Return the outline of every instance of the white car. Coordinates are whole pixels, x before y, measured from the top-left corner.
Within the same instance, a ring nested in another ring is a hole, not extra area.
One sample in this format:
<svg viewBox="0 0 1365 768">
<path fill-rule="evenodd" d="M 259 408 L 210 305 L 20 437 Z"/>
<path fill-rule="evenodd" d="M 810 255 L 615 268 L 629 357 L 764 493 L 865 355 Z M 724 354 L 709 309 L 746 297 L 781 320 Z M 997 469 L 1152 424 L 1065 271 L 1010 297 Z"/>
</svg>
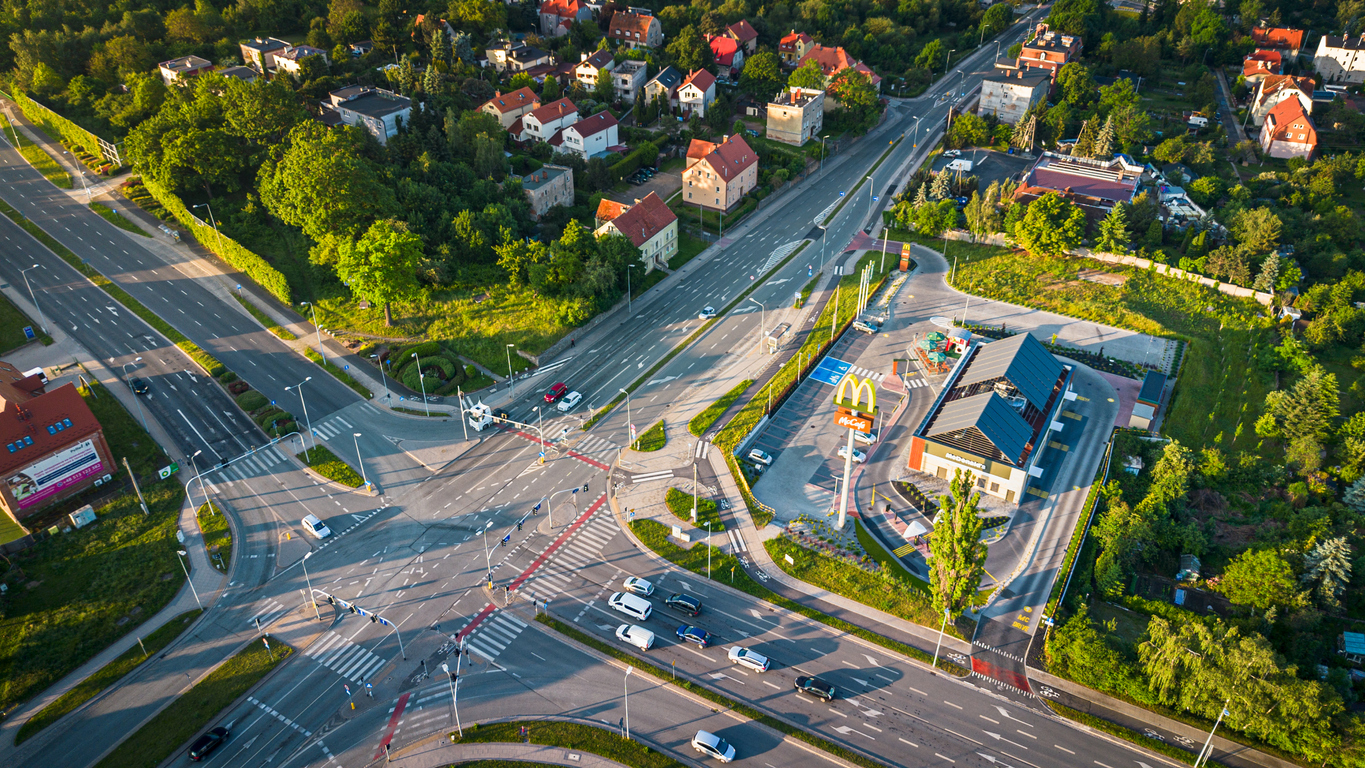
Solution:
<svg viewBox="0 0 1365 768">
<path fill-rule="evenodd" d="M 623 589 L 631 593 L 647 597 L 652 595 L 654 591 L 653 585 L 648 581 L 635 577 L 627 577 L 623 583 Z"/>
<path fill-rule="evenodd" d="M 320 540 L 332 534 L 327 525 L 316 516 L 312 514 L 308 514 L 302 521 L 302 525 L 305 531 Z"/>
<path fill-rule="evenodd" d="M 956 158 L 961 156 L 961 151 L 956 149 L 949 149 L 944 152 L 942 156 L 947 157 Z"/>
<path fill-rule="evenodd" d="M 735 749 L 723 739 L 707 731 L 699 730 L 693 738 L 691 744 L 696 751 L 717 759 L 724 763 L 730 763 L 735 757 Z"/>
<path fill-rule="evenodd" d="M 854 449 L 853 454 L 853 461 L 856 463 L 863 463 L 866 459 L 866 455 L 864 452 Z M 841 458 L 846 458 L 848 455 L 848 446 L 844 445 L 839 448 L 838 455 Z"/>
<path fill-rule="evenodd" d="M 707 305 L 699 314 L 699 319 L 704 320 L 714 319 L 717 315 L 717 312 L 715 308 Z"/>
<path fill-rule="evenodd" d="M 732 663 L 742 665 L 759 672 L 764 672 L 768 670 L 770 665 L 770 660 L 766 657 L 751 650 L 736 646 L 729 649 L 728 656 Z"/>
<path fill-rule="evenodd" d="M 854 432 L 854 441 L 860 443 L 867 445 L 871 445 L 876 443 L 878 439 L 878 436 L 877 432 Z"/>
<path fill-rule="evenodd" d="M 616 630 L 617 639 L 634 646 L 643 651 L 648 651 L 653 645 L 655 638 L 654 633 L 642 627 L 622 623 Z"/>
<path fill-rule="evenodd" d="M 611 595 L 608 600 L 609 607 L 638 621 L 647 621 L 652 613 L 652 604 L 646 599 L 630 594 L 622 592 L 616 592 Z"/>
<path fill-rule="evenodd" d="M 561 412 L 567 413 L 571 411 L 582 401 L 583 397 L 578 391 L 571 391 L 558 403 L 557 408 Z"/>
<path fill-rule="evenodd" d="M 752 449 L 748 454 L 748 459 L 756 463 L 764 465 L 771 465 L 773 461 L 772 456 L 759 449 Z"/>
</svg>

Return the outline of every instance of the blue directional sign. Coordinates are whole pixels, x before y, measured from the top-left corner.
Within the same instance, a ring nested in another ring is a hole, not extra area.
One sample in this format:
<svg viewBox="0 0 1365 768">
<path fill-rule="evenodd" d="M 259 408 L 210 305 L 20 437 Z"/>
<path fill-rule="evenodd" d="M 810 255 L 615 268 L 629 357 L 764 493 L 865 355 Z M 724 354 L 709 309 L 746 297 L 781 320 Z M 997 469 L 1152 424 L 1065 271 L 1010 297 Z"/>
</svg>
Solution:
<svg viewBox="0 0 1365 768">
<path fill-rule="evenodd" d="M 837 386 L 839 382 L 852 366 L 848 363 L 834 358 L 825 358 L 812 373 L 811 377 L 830 386 Z"/>
<path fill-rule="evenodd" d="M 25 338 L 29 340 L 36 338 L 36 335 L 34 331 L 32 326 L 25 326 L 23 330 L 25 335 Z"/>
<path fill-rule="evenodd" d="M 808 277 L 813 276 L 813 265 L 808 265 Z"/>
</svg>

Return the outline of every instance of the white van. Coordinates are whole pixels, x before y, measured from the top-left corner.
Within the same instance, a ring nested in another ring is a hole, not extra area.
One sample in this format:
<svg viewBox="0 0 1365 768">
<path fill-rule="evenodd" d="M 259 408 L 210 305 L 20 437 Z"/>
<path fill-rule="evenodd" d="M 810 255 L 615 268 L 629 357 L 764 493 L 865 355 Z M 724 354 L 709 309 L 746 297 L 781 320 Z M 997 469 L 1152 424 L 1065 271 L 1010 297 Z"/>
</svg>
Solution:
<svg viewBox="0 0 1365 768">
<path fill-rule="evenodd" d="M 616 592 L 611 595 L 608 601 L 609 606 L 615 610 L 639 621 L 646 621 L 652 613 L 652 605 L 648 600 L 634 595 L 622 592 Z"/>
<path fill-rule="evenodd" d="M 655 638 L 654 633 L 642 627 L 634 625 L 621 624 L 615 632 L 617 639 L 634 646 L 643 651 L 648 651 L 653 645 Z"/>
</svg>

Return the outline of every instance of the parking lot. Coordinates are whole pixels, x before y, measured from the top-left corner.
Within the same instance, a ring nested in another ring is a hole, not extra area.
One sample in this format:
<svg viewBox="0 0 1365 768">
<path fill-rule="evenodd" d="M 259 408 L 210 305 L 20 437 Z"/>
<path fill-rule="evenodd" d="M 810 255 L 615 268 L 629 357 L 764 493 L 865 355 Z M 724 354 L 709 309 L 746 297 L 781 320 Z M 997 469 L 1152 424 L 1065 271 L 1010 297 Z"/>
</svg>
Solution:
<svg viewBox="0 0 1365 768">
<path fill-rule="evenodd" d="M 984 190 L 992 181 L 1002 181 L 1020 175 L 1033 165 L 1036 158 L 1024 155 L 1013 155 L 986 149 L 962 150 L 961 159 L 973 162 L 972 170 L 963 176 L 971 175 L 978 176 L 980 180 L 980 188 Z M 941 155 L 933 160 L 932 167 L 936 173 L 955 159 Z"/>
<path fill-rule="evenodd" d="M 681 170 L 668 171 L 656 173 L 653 177 L 638 184 L 626 181 L 631 187 L 625 192 L 612 192 L 607 195 L 608 199 L 625 204 L 632 204 L 638 199 L 642 199 L 652 192 L 656 193 L 660 198 L 666 201 L 682 187 Z"/>
</svg>

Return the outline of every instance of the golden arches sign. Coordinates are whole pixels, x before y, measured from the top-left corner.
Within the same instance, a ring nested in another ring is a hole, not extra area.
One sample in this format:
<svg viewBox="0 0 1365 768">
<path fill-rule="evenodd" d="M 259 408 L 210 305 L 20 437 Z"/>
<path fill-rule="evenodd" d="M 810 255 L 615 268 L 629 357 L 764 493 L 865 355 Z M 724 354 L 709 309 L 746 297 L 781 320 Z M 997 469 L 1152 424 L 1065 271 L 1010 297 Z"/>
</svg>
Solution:
<svg viewBox="0 0 1365 768">
<path fill-rule="evenodd" d="M 833 400 L 835 405 L 841 408 L 869 416 L 875 415 L 877 409 L 876 402 L 875 384 L 871 378 L 860 379 L 854 373 L 848 373 L 842 378 L 837 386 Z M 867 399 L 864 404 L 864 393 Z M 851 389 L 851 399 L 849 396 Z"/>
</svg>

